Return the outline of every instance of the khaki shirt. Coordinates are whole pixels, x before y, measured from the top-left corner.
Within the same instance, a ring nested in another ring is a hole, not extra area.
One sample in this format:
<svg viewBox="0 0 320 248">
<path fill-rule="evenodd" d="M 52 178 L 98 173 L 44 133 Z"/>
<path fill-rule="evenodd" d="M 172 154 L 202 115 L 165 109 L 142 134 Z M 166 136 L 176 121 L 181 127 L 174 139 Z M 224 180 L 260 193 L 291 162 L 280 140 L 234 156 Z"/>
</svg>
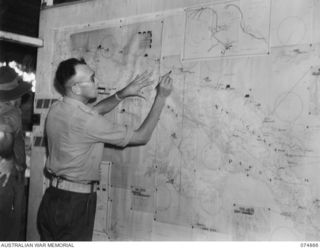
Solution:
<svg viewBox="0 0 320 248">
<path fill-rule="evenodd" d="M 58 101 L 51 106 L 46 121 L 46 132 L 48 140 L 48 150 L 49 154 L 46 165 L 47 169 L 57 175 L 66 177 L 66 178 L 80 182 L 95 181 L 100 179 L 99 172 L 99 167 L 102 160 L 104 143 L 122 147 L 126 146 L 130 140 L 133 134 L 133 130 L 123 126 L 117 125 L 107 120 L 103 117 L 81 102 L 77 100 L 68 97 L 64 97 L 62 101 Z"/>
</svg>

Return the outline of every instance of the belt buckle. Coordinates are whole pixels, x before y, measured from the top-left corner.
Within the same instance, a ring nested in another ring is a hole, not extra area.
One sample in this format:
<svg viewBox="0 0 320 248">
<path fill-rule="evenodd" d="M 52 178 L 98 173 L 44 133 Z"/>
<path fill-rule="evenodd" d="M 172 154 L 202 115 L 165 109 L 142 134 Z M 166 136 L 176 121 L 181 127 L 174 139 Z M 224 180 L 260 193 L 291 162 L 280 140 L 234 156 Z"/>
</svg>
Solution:
<svg viewBox="0 0 320 248">
<path fill-rule="evenodd" d="M 97 191 L 97 188 L 98 182 L 94 181 L 90 183 L 91 187 L 90 185 L 90 192 L 93 193 Z"/>
<path fill-rule="evenodd" d="M 50 186 L 58 188 L 59 184 L 60 183 L 59 178 L 55 177 L 51 178 L 50 179 Z"/>
</svg>

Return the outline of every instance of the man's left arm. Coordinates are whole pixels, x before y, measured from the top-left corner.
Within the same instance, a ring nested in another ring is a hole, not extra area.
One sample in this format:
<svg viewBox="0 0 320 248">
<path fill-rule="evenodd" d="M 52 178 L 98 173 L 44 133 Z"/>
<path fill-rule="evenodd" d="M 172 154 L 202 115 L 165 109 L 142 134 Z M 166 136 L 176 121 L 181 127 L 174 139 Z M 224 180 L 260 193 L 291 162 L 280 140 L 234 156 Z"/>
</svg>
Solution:
<svg viewBox="0 0 320 248">
<path fill-rule="evenodd" d="M 127 86 L 113 95 L 100 101 L 96 104 L 92 108 L 100 114 L 103 115 L 109 112 L 117 106 L 121 101 L 122 100 L 127 97 L 140 97 L 144 98 L 141 94 L 141 90 L 145 87 L 150 86 L 153 82 L 149 80 L 152 73 L 150 73 L 144 72 L 143 74 L 139 75 L 136 76 L 134 80 L 130 82 Z"/>
</svg>

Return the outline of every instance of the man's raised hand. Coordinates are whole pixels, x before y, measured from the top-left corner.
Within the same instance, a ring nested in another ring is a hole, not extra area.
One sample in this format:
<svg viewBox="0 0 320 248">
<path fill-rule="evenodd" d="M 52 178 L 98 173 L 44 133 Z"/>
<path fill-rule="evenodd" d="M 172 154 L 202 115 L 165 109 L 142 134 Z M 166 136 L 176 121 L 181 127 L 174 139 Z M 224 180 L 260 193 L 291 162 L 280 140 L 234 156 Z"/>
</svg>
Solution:
<svg viewBox="0 0 320 248">
<path fill-rule="evenodd" d="M 146 98 L 142 95 L 142 89 L 153 84 L 153 81 L 150 80 L 151 75 L 152 77 L 152 72 L 148 72 L 146 71 L 139 75 L 139 74 L 124 88 L 120 91 L 118 95 L 122 98 L 129 97 L 140 97 L 144 99 Z"/>
<path fill-rule="evenodd" d="M 159 83 L 158 84 L 156 88 L 157 88 L 157 92 L 160 97 L 168 97 L 170 94 L 172 90 L 173 86 L 173 81 L 171 77 L 170 78 L 171 71 L 169 71 L 169 72 L 160 77 Z"/>
</svg>

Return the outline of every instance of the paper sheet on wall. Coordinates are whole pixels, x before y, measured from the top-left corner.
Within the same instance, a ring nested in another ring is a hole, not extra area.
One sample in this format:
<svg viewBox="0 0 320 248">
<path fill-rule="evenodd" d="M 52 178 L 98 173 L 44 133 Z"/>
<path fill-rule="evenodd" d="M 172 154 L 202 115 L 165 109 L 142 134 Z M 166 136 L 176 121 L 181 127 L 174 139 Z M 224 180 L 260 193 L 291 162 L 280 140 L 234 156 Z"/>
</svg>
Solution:
<svg viewBox="0 0 320 248">
<path fill-rule="evenodd" d="M 180 169 L 179 174 L 183 179 L 182 190 L 177 186 L 175 200 L 179 199 L 185 206 L 178 214 L 172 215 L 176 208 L 173 200 L 166 203 L 167 208 L 159 220 L 184 226 L 189 218 L 184 218 L 184 224 L 179 217 L 192 205 L 193 218 L 192 223 L 193 228 L 212 232 L 229 234 L 233 240 L 288 240 L 317 239 L 319 222 L 317 215 L 318 210 L 319 184 L 313 171 L 318 171 L 317 164 L 320 146 L 315 141 L 320 133 L 318 117 L 319 113 L 319 69 L 320 61 L 317 54 L 319 47 L 315 48 L 308 46 L 303 46 L 274 49 L 271 56 L 201 62 L 199 78 L 194 81 L 185 80 L 187 76 L 197 74 L 198 63 L 182 65 L 177 56 L 167 57 L 162 61 L 162 68 L 173 70 L 173 77 L 177 85 L 171 99 L 174 112 L 182 112 L 182 132 L 193 138 L 181 136 L 182 161 L 189 161 L 182 166 L 189 174 Z M 183 95 L 183 105 L 176 104 L 175 95 Z M 172 195 L 172 187 L 168 181 L 166 187 L 167 195 Z M 174 168 L 176 163 L 167 162 Z M 193 182 L 189 187 L 188 180 Z M 184 197 L 187 192 L 189 197 Z"/>
<path fill-rule="evenodd" d="M 183 59 L 201 59 L 217 57 L 257 54 L 266 54 L 269 50 L 269 31 L 270 9 L 270 0 L 264 0 L 252 1 L 244 0 L 237 0 L 224 3 L 220 3 L 194 8 L 186 9 L 185 39 L 184 40 Z"/>
<path fill-rule="evenodd" d="M 181 54 L 182 48 L 181 44 L 183 43 L 184 32 L 185 24 L 185 16 L 183 12 L 180 14 L 170 16 L 164 19 L 163 33 L 162 48 L 162 56 L 174 55 L 178 55 Z"/>
<path fill-rule="evenodd" d="M 271 46 L 284 46 L 300 44 L 310 44 L 313 42 L 312 38 L 313 24 L 314 0 L 283 0 L 279 1 L 272 1 L 271 20 Z"/>
</svg>

